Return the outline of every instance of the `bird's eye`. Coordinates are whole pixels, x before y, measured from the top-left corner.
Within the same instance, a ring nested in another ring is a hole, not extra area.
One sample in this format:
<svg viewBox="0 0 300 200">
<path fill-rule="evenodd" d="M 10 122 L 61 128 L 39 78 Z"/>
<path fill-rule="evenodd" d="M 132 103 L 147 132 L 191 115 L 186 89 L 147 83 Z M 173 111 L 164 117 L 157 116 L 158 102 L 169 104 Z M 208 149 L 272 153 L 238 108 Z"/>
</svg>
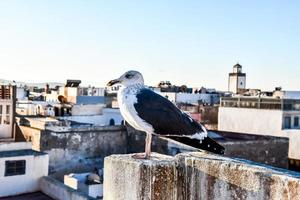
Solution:
<svg viewBox="0 0 300 200">
<path fill-rule="evenodd" d="M 131 74 L 127 74 L 124 76 L 128 79 L 132 78 L 134 76 Z"/>
</svg>

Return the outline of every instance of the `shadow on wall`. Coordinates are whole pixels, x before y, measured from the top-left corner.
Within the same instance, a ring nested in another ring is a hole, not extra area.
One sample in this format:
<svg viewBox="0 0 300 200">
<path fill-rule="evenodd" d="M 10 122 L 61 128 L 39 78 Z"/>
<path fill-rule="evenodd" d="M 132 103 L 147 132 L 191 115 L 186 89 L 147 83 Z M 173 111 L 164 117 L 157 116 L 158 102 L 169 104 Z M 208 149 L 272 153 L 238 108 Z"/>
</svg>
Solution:
<svg viewBox="0 0 300 200">
<path fill-rule="evenodd" d="M 167 155 L 174 156 L 180 153 L 195 151 L 198 151 L 198 149 L 194 148 L 166 138 L 157 136 L 158 135 L 153 135 L 152 138 L 152 152 L 155 152 Z M 127 153 L 137 153 L 144 152 L 145 150 L 145 145 L 146 133 L 141 131 L 138 131 L 133 128 L 129 126 L 127 126 Z"/>
</svg>

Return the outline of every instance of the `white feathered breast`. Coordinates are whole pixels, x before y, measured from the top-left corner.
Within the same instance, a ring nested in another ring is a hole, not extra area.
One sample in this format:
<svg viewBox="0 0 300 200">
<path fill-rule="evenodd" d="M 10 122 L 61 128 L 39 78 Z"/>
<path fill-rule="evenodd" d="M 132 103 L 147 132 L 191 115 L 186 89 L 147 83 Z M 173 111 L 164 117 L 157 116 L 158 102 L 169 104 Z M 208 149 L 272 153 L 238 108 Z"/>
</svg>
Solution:
<svg viewBox="0 0 300 200">
<path fill-rule="evenodd" d="M 121 87 L 118 92 L 118 102 L 120 110 L 120 111 L 124 119 L 132 126 L 136 129 L 150 133 L 153 133 L 154 131 L 153 127 L 138 116 L 138 114 L 134 106 L 135 103 L 137 103 L 137 99 L 136 96 L 139 91 L 142 87 L 142 86 L 138 85 L 134 85 L 125 87 Z"/>
</svg>

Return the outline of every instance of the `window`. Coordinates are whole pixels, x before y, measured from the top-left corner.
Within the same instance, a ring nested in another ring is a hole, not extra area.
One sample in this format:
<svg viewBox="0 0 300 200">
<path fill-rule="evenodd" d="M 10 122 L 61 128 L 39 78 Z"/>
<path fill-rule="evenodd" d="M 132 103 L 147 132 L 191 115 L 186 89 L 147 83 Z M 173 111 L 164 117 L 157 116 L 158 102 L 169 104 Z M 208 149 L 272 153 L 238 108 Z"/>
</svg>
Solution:
<svg viewBox="0 0 300 200">
<path fill-rule="evenodd" d="M 9 115 L 5 117 L 7 118 L 4 120 L 4 124 L 9 125 L 10 123 L 10 116 Z"/>
<path fill-rule="evenodd" d="M 297 116 L 295 117 L 294 118 L 294 125 L 295 127 L 299 127 L 299 117 Z"/>
<path fill-rule="evenodd" d="M 9 115 L 10 113 L 10 105 L 6 105 L 6 114 Z"/>
<path fill-rule="evenodd" d="M 110 125 L 112 126 L 116 124 L 115 123 L 114 119 L 110 119 L 109 124 Z"/>
<path fill-rule="evenodd" d="M 24 175 L 26 170 L 26 161 L 24 160 L 18 160 L 14 161 L 6 161 L 5 164 L 5 176 L 11 176 L 20 175 Z"/>
<path fill-rule="evenodd" d="M 291 127 L 291 117 L 284 117 L 284 128 L 286 129 L 290 129 Z"/>
<path fill-rule="evenodd" d="M 9 125 L 10 123 L 10 105 L 6 105 L 6 110 L 5 111 L 6 115 L 3 115 L 3 123 Z"/>
<path fill-rule="evenodd" d="M 0 124 L 2 124 L 2 110 L 3 106 L 1 105 L 0 105 Z"/>
</svg>

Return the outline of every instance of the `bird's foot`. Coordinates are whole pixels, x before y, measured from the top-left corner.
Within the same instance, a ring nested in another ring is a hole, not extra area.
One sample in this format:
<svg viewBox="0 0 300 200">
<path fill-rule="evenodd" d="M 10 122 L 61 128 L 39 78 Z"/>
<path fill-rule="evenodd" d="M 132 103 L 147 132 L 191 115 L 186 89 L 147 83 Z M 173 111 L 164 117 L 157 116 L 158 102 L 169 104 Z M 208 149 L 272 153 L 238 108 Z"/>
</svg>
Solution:
<svg viewBox="0 0 300 200">
<path fill-rule="evenodd" d="M 150 159 L 151 157 L 152 156 L 145 154 L 147 153 L 138 153 L 133 155 L 132 154 L 132 158 L 137 159 Z"/>
</svg>

